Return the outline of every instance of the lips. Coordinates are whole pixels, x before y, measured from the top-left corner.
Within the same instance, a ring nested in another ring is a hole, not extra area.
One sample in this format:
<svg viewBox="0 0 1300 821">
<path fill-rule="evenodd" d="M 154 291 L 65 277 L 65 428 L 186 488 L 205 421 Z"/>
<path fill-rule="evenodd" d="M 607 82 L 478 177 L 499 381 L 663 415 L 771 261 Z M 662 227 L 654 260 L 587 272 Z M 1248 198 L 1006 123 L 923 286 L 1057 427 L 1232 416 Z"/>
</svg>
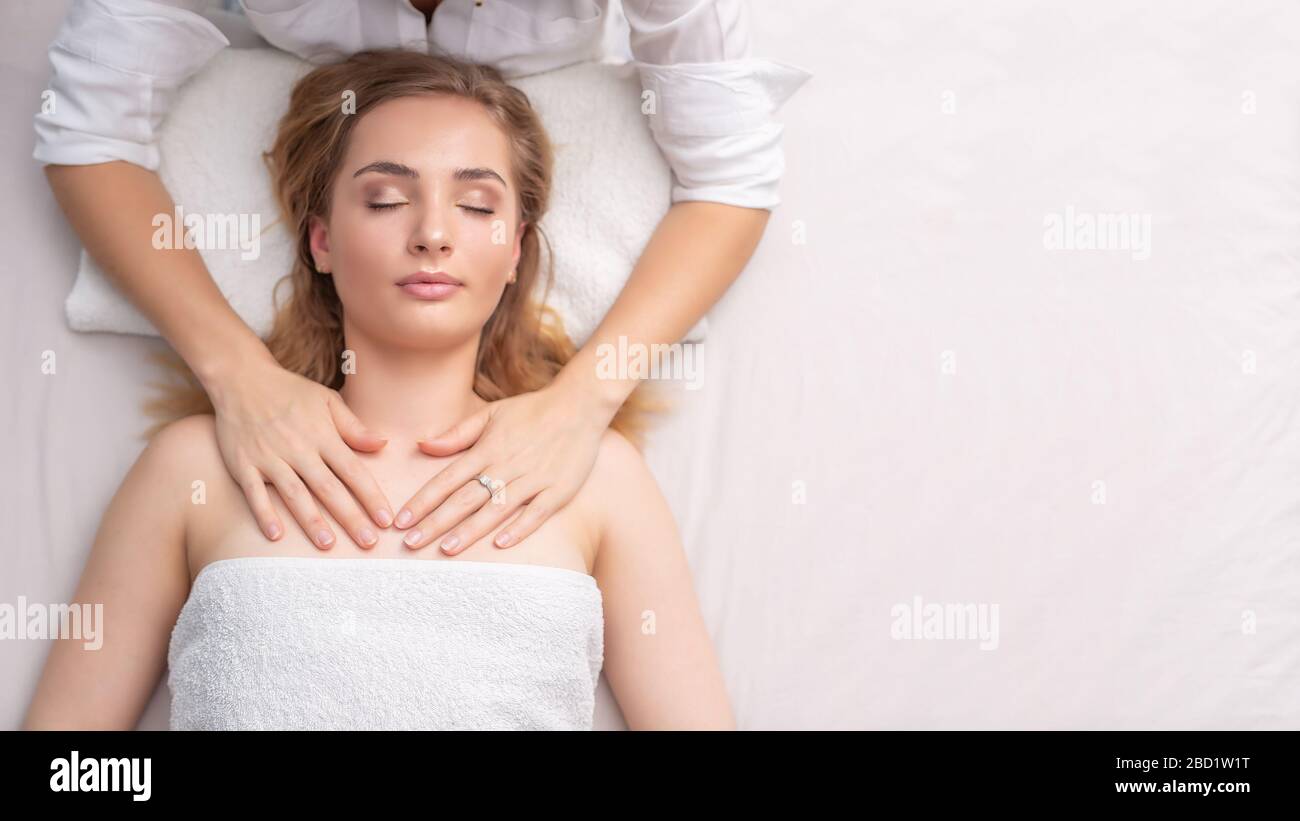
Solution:
<svg viewBox="0 0 1300 821">
<path fill-rule="evenodd" d="M 443 272 L 418 271 L 400 280 L 395 284 L 402 286 L 421 283 L 439 283 L 459 286 L 464 284 L 461 281 Z"/>
<path fill-rule="evenodd" d="M 425 300 L 443 300 L 459 292 L 464 285 L 461 281 L 443 272 L 419 271 L 400 280 L 396 283 L 405 293 L 415 298 Z"/>
</svg>

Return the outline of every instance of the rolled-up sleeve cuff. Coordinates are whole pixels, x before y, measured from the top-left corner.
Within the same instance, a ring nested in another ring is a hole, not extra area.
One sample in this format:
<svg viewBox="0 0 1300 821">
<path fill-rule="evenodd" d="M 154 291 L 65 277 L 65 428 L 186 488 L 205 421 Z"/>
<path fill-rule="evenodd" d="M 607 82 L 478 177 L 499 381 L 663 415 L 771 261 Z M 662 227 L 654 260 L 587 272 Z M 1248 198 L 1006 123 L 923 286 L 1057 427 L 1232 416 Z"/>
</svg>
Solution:
<svg viewBox="0 0 1300 821">
<path fill-rule="evenodd" d="M 651 130 L 674 175 L 672 201 L 712 201 L 745 207 L 770 209 L 779 204 L 778 183 L 785 169 L 781 140 L 783 127 L 773 116 L 779 107 L 813 75 L 793 66 L 756 59 L 743 59 L 722 62 L 663 65 L 637 63 L 644 91 L 652 92 L 646 111 Z"/>
<path fill-rule="evenodd" d="M 33 157 L 41 163 L 79 165 L 124 160 L 155 171 L 158 167 L 157 130 L 177 87 L 229 43 L 219 30 L 198 14 L 146 0 L 76 0 L 48 52 L 53 72 L 34 124 L 37 137 Z"/>
</svg>

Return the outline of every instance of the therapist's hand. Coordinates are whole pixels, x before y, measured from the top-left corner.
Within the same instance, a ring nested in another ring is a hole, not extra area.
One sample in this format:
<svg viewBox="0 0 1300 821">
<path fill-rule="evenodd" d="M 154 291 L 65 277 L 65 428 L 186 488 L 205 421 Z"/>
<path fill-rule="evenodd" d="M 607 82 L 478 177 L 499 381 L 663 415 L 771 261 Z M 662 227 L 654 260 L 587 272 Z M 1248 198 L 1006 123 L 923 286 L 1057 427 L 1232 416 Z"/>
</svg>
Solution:
<svg viewBox="0 0 1300 821">
<path fill-rule="evenodd" d="M 317 499 L 361 547 L 372 547 L 378 536 L 370 520 L 385 528 L 393 522 L 390 507 L 375 478 L 353 451 L 377 452 L 387 441 L 366 430 L 341 399 L 338 392 L 283 368 L 273 360 L 257 358 L 242 365 L 215 390 L 210 390 L 216 415 L 216 433 L 225 464 L 242 489 L 263 533 L 275 541 L 286 531 L 272 504 L 265 484 L 273 485 L 304 532 L 319 549 L 329 549 L 336 540 L 332 529 L 322 516 Z"/>
<path fill-rule="evenodd" d="M 517 513 L 516 518 L 496 536 L 497 547 L 514 547 L 574 498 L 593 469 L 600 442 L 615 411 L 582 389 L 557 381 L 542 389 L 493 402 L 438 437 L 418 442 L 419 449 L 432 456 L 447 456 L 473 447 L 440 471 L 399 510 L 395 526 L 409 531 L 404 543 L 414 550 L 436 542 L 449 555 L 457 554 Z M 506 484 L 492 495 L 476 480 L 480 473 Z"/>
</svg>

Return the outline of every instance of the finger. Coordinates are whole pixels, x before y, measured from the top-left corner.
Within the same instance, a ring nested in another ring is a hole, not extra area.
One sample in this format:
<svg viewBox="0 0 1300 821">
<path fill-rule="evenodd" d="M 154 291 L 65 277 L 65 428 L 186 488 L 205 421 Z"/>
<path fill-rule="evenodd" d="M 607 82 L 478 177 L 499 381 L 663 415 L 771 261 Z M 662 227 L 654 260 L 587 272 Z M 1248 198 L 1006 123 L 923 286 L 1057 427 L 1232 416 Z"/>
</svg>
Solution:
<svg viewBox="0 0 1300 821">
<path fill-rule="evenodd" d="M 409 531 L 404 539 L 404 544 L 413 549 L 419 549 L 429 544 L 437 537 L 442 537 L 490 501 L 491 497 L 487 488 L 477 481 L 471 481 L 461 485 L 451 496 Z"/>
<path fill-rule="evenodd" d="M 392 524 L 393 517 L 388 500 L 370 470 L 352 451 L 345 447 L 326 450 L 323 454 L 327 465 L 345 484 L 347 488 L 370 513 L 371 518 L 383 529 Z"/>
<path fill-rule="evenodd" d="M 509 517 L 515 513 L 519 506 L 488 502 L 475 513 L 441 539 L 439 543 L 440 550 L 449 555 L 455 555 L 488 534 Z"/>
<path fill-rule="evenodd" d="M 357 544 L 363 547 L 372 547 L 377 541 L 377 536 L 367 516 L 357 501 L 338 478 L 325 463 L 317 459 L 315 463 L 298 470 L 311 491 L 337 521 L 343 526 Z"/>
<path fill-rule="evenodd" d="M 331 396 L 328 405 L 334 423 L 341 437 L 351 448 L 365 452 L 378 451 L 386 445 L 387 439 L 368 430 L 352 412 L 338 394 Z"/>
<path fill-rule="evenodd" d="M 417 441 L 417 446 L 424 453 L 434 456 L 447 456 L 464 450 L 478 441 L 490 417 L 490 406 L 457 423 L 447 431 L 435 437 L 427 437 Z"/>
<path fill-rule="evenodd" d="M 288 464 L 282 462 L 279 467 L 272 469 L 269 478 L 295 519 L 315 545 L 322 549 L 329 549 L 335 541 L 334 533 L 322 515 L 311 494 L 298 475 Z"/>
<path fill-rule="evenodd" d="M 275 510 L 265 485 L 265 481 L 260 472 L 250 466 L 247 470 L 241 472 L 240 486 L 244 493 L 255 518 L 264 534 L 272 541 L 276 540 L 283 534 L 284 529 L 279 517 Z"/>
<path fill-rule="evenodd" d="M 549 490 L 544 490 L 532 498 L 512 521 L 508 523 L 496 537 L 494 543 L 497 547 L 506 548 L 516 546 L 539 528 L 559 507 L 557 494 Z"/>
<path fill-rule="evenodd" d="M 487 458 L 472 451 L 446 466 L 405 503 L 398 513 L 394 523 L 397 528 L 402 529 L 424 518 L 437 507 L 442 505 L 448 497 L 480 474 L 487 463 Z"/>
</svg>

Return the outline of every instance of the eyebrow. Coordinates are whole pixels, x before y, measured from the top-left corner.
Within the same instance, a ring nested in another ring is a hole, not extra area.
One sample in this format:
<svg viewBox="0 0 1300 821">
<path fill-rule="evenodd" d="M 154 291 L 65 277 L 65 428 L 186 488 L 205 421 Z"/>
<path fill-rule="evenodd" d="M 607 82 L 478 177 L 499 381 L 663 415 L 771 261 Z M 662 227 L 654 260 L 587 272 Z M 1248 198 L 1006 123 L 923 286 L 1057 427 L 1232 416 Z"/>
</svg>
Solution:
<svg viewBox="0 0 1300 821">
<path fill-rule="evenodd" d="M 375 161 L 364 166 L 352 174 L 354 178 L 369 172 L 406 177 L 412 179 L 419 179 L 420 175 L 415 169 L 404 164 L 391 161 Z M 475 168 L 458 168 L 454 170 L 453 177 L 458 181 L 475 181 L 485 179 L 495 179 L 504 187 L 508 188 L 507 183 L 501 175 L 492 169 L 483 167 Z"/>
</svg>

